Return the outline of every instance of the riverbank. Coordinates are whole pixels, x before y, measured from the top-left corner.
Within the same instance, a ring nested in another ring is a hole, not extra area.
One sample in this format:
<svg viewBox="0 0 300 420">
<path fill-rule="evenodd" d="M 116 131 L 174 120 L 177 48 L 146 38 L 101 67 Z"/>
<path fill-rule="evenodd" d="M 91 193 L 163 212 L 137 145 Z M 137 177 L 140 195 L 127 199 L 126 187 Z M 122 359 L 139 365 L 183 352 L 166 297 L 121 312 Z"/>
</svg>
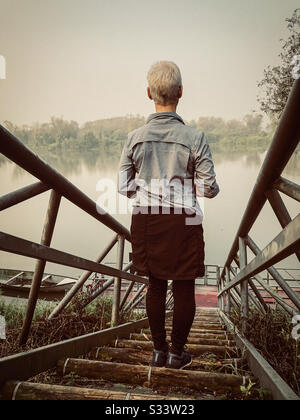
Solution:
<svg viewBox="0 0 300 420">
<path fill-rule="evenodd" d="M 85 297 L 83 293 L 74 298 L 70 306 L 65 309 L 64 312 L 54 319 L 48 320 L 48 317 L 54 308 L 56 304 L 42 301 L 38 302 L 31 330 L 27 344 L 23 347 L 19 346 L 18 341 L 26 309 L 26 306 L 15 301 L 7 302 L 0 295 L 0 316 L 4 316 L 6 323 L 6 340 L 0 340 L 0 358 L 6 357 L 17 353 L 52 344 L 61 341 L 102 330 L 108 328 L 111 319 L 112 303 L 112 298 L 106 297 L 97 299 L 85 308 L 83 308 L 83 304 Z M 121 315 L 120 323 L 124 323 L 146 317 L 143 310 L 138 312 L 128 312 Z"/>
</svg>

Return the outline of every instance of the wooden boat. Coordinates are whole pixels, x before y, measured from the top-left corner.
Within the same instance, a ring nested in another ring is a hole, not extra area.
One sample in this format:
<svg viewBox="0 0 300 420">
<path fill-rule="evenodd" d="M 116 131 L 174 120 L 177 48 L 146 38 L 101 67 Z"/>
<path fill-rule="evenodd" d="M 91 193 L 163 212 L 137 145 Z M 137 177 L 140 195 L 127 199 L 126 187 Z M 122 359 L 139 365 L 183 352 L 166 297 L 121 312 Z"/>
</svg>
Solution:
<svg viewBox="0 0 300 420">
<path fill-rule="evenodd" d="M 33 276 L 33 271 L 25 271 L 6 269 L 0 269 L 0 293 L 2 296 L 6 296 L 18 298 L 28 298 Z M 41 285 L 39 295 L 39 299 L 52 300 L 59 300 L 68 292 L 78 279 L 77 278 L 73 278 L 45 273 Z"/>
<path fill-rule="evenodd" d="M 28 298 L 29 296 L 33 275 L 33 271 L 24 271 L 8 269 L 0 269 L 0 295 L 17 298 Z M 57 300 L 61 300 L 76 282 L 78 278 L 67 277 L 63 276 L 45 273 L 41 285 L 40 291 L 38 297 L 41 299 L 49 301 Z M 83 288 L 83 292 L 91 293 L 102 287 L 105 282 L 110 279 L 105 276 L 93 273 L 89 279 L 86 282 Z M 114 285 L 112 284 L 103 294 L 103 296 L 113 296 L 114 290 Z M 124 294 L 130 282 L 125 280 L 122 283 L 122 287 L 121 292 Z M 133 291 L 138 288 L 139 285 L 135 286 Z"/>
</svg>

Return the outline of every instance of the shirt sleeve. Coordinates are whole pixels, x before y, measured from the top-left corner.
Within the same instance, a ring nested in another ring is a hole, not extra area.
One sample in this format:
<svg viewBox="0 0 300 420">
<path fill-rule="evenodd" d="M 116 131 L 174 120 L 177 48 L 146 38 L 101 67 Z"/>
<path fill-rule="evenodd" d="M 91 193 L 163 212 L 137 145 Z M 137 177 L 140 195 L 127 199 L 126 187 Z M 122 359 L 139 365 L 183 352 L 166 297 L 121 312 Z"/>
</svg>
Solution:
<svg viewBox="0 0 300 420">
<path fill-rule="evenodd" d="M 193 151 L 195 174 L 195 179 L 196 193 L 198 197 L 214 198 L 218 194 L 220 190 L 218 185 L 216 181 L 216 176 L 211 152 L 210 148 L 208 144 L 204 133 L 201 133 L 197 136 Z"/>
<path fill-rule="evenodd" d="M 124 146 L 120 160 L 118 171 L 118 192 L 121 194 L 130 198 L 134 198 L 136 195 L 137 186 L 135 182 L 135 178 L 136 172 L 133 160 L 131 155 L 128 149 L 128 139 Z"/>
</svg>

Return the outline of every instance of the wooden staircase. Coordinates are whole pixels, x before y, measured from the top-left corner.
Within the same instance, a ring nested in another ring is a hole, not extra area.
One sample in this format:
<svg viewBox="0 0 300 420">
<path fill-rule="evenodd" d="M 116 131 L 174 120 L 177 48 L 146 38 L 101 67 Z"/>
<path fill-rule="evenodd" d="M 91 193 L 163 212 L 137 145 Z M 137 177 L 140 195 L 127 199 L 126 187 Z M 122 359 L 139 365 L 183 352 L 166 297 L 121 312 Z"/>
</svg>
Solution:
<svg viewBox="0 0 300 420">
<path fill-rule="evenodd" d="M 48 376 L 43 374 L 43 383 L 39 383 L 41 377 L 34 378 L 32 382 L 19 382 L 11 381 L 7 382 L 2 390 L 2 396 L 6 399 L 33 400 L 40 399 L 49 400 L 88 399 L 111 400 L 154 400 L 211 399 L 235 396 L 241 398 L 241 386 L 247 386 L 249 382 L 249 373 L 245 370 L 246 364 L 220 319 L 216 309 L 197 309 L 195 320 L 188 340 L 187 347 L 193 355 L 193 364 L 184 370 L 149 367 L 149 363 L 153 348 L 150 331 L 146 329 L 131 335 L 126 339 L 118 339 L 109 346 L 96 348 L 87 355 L 77 359 L 71 358 L 59 361 L 55 372 L 50 372 Z M 171 320 L 167 320 L 166 324 L 167 332 L 171 332 Z"/>
</svg>

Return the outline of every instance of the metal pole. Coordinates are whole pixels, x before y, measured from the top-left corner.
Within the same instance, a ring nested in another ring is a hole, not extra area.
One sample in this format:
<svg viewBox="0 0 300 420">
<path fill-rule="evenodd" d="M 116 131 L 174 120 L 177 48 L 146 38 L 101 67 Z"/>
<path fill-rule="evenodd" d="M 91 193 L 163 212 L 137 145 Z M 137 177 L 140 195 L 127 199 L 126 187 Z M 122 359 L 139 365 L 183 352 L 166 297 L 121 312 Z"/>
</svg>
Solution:
<svg viewBox="0 0 300 420">
<path fill-rule="evenodd" d="M 297 308 L 299 311 L 300 309 L 300 299 L 296 292 L 293 290 L 274 267 L 271 267 L 267 268 L 268 272 L 279 285 L 294 304 Z M 261 251 L 260 249 L 252 239 L 248 236 L 247 241 L 247 243 L 249 247 L 254 254 L 254 255 L 258 255 Z"/>
<path fill-rule="evenodd" d="M 272 287 L 269 287 L 267 284 L 260 275 L 256 275 L 255 278 L 256 281 L 269 293 L 284 310 L 292 316 L 296 315 L 297 313 L 296 309 L 285 303 L 283 299 L 279 296 L 277 292 L 272 289 Z"/>
<path fill-rule="evenodd" d="M 277 189 L 279 191 L 300 202 L 300 186 L 293 182 L 282 177 L 280 177 L 273 185 L 273 187 Z"/>
<path fill-rule="evenodd" d="M 174 300 L 173 296 L 172 295 L 168 302 L 166 306 L 166 309 L 169 310 L 170 310 L 173 304 Z"/>
<path fill-rule="evenodd" d="M 133 298 L 131 300 L 126 306 L 123 310 L 123 312 L 125 312 L 130 309 L 130 308 L 138 298 L 144 290 L 145 289 L 147 285 L 143 284 L 137 291 Z"/>
<path fill-rule="evenodd" d="M 123 308 L 133 288 L 135 284 L 135 282 L 131 282 L 128 287 L 122 300 L 120 306 L 120 311 Z M 135 270 L 133 274 L 137 273 L 136 272 Z"/>
<path fill-rule="evenodd" d="M 259 302 L 260 304 L 259 306 L 257 303 L 257 306 L 260 310 L 263 314 L 264 313 L 268 312 L 268 306 L 261 295 L 259 291 L 255 285 L 252 279 L 249 279 L 248 281 L 250 286 L 254 293 L 254 294 Z M 253 302 L 256 302 L 253 297 Z"/>
<path fill-rule="evenodd" d="M 43 277 L 46 264 L 46 260 L 37 260 L 31 287 L 26 314 L 21 333 L 19 340 L 20 345 L 25 345 L 27 341 L 37 301 L 41 283 Z M 52 190 L 45 222 L 41 240 L 41 244 L 46 246 L 50 246 L 54 230 L 60 204 L 61 201 L 61 197 L 56 191 Z"/>
<path fill-rule="evenodd" d="M 209 266 L 205 265 L 205 271 L 204 282 L 204 286 L 208 286 L 208 267 Z"/>
<path fill-rule="evenodd" d="M 0 211 L 7 209 L 20 203 L 36 196 L 51 189 L 50 187 L 46 185 L 41 182 L 38 182 L 10 193 L 0 198 Z"/>
<path fill-rule="evenodd" d="M 112 313 L 111 326 L 113 327 L 118 325 L 119 323 L 120 313 L 120 309 L 121 287 L 121 277 L 116 277 L 114 283 L 114 289 L 113 304 Z M 124 252 L 124 247 L 125 239 L 123 235 L 119 235 L 118 238 L 118 242 L 117 263 L 117 269 L 122 270 L 123 266 Z"/>
<path fill-rule="evenodd" d="M 130 310 L 132 310 L 137 306 L 138 306 L 139 303 L 143 301 L 143 298 L 144 300 L 146 296 L 145 292 L 144 295 L 143 293 L 141 297 L 140 295 L 140 297 L 130 308 Z"/>
<path fill-rule="evenodd" d="M 91 271 L 84 271 L 79 279 L 76 283 L 60 302 L 50 315 L 49 318 L 50 319 L 60 314 L 65 307 L 69 304 L 72 299 L 83 286 L 92 273 Z M 116 243 L 117 243 L 118 239 L 118 235 L 115 235 L 114 237 L 108 246 L 101 253 L 98 257 L 96 261 L 97 263 L 101 263 Z"/>
<path fill-rule="evenodd" d="M 104 283 L 104 284 L 101 288 L 96 291 L 86 300 L 85 299 L 84 307 L 91 303 L 91 302 L 99 296 L 108 288 L 115 283 L 115 278 L 113 278 Z M 125 272 L 131 269 L 132 263 L 129 263 L 124 269 L 123 271 Z"/>
<path fill-rule="evenodd" d="M 241 304 L 240 302 L 240 298 L 238 294 L 237 294 L 235 289 L 234 289 L 231 294 L 232 300 L 235 304 L 237 308 L 240 308 Z"/>
<path fill-rule="evenodd" d="M 278 191 L 274 189 L 271 189 L 266 192 L 266 195 L 273 210 L 282 228 L 284 229 L 292 220 L 288 211 Z M 300 250 L 294 252 L 300 262 Z"/>
<path fill-rule="evenodd" d="M 219 292 L 220 291 L 222 290 L 222 285 L 220 275 L 221 269 L 220 271 L 220 266 L 217 266 L 216 271 L 216 275 Z M 223 296 L 220 296 L 218 302 L 219 308 L 223 311 L 222 303 L 223 301 Z"/>
<path fill-rule="evenodd" d="M 242 314 L 242 330 L 245 335 L 247 332 L 247 324 L 249 313 L 249 305 L 248 286 L 248 282 L 249 281 L 245 280 L 241 283 L 241 300 L 242 306 L 241 310 Z M 247 252 L 245 240 L 244 238 L 239 237 L 239 248 L 240 254 L 239 252 L 240 269 L 243 269 L 247 264 Z"/>
<path fill-rule="evenodd" d="M 255 305 L 260 311 L 264 313 L 268 312 L 268 306 L 265 302 L 259 291 L 256 287 L 252 279 L 249 279 L 248 281 L 249 285 L 253 291 L 255 296 L 256 296 L 261 305 L 260 307 L 259 303 L 255 300 L 254 296 L 250 295 L 251 300 L 252 300 Z M 240 267 L 240 263 L 238 257 L 237 257 L 234 259 L 238 267 Z"/>
<path fill-rule="evenodd" d="M 171 300 L 172 302 L 173 295 L 172 291 L 170 291 L 172 290 L 168 291 L 166 299 L 166 308 L 168 308 L 168 305 L 169 307 Z"/>
<path fill-rule="evenodd" d="M 231 310 L 231 291 L 229 290 L 227 294 L 227 302 L 226 313 L 229 314 L 230 314 Z M 228 267 L 226 267 L 226 282 L 229 283 L 230 281 L 230 272 Z"/>
</svg>

